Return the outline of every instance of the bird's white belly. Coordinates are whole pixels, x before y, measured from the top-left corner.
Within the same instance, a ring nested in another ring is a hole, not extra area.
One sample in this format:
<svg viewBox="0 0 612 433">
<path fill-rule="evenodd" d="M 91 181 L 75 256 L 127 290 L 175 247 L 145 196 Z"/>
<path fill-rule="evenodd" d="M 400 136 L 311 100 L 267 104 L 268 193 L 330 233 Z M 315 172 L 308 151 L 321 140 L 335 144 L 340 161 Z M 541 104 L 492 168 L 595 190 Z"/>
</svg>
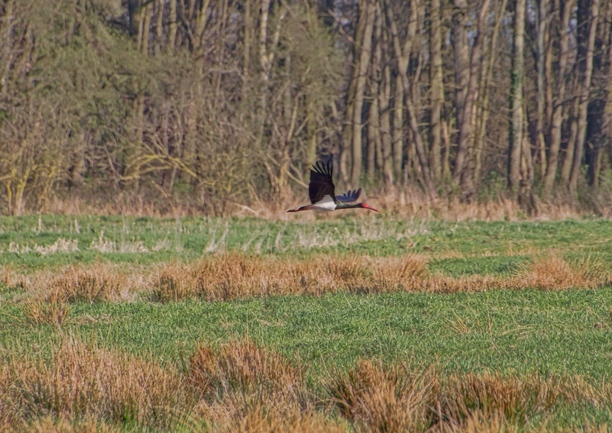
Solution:
<svg viewBox="0 0 612 433">
<path fill-rule="evenodd" d="M 316 210 L 327 211 L 333 211 L 335 210 L 337 205 L 331 197 L 332 196 L 326 195 L 323 199 L 313 205 L 314 206 Z"/>
</svg>

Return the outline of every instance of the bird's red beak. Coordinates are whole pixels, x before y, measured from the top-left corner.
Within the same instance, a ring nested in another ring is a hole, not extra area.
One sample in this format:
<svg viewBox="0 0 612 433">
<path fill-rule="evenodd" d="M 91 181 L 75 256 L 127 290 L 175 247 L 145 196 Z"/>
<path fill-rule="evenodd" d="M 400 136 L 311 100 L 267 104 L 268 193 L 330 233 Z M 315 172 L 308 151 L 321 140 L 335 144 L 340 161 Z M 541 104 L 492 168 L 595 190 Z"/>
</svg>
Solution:
<svg viewBox="0 0 612 433">
<path fill-rule="evenodd" d="M 363 208 L 377 212 L 379 212 L 378 210 L 370 206 L 365 203 L 362 203 L 362 208 Z"/>
</svg>

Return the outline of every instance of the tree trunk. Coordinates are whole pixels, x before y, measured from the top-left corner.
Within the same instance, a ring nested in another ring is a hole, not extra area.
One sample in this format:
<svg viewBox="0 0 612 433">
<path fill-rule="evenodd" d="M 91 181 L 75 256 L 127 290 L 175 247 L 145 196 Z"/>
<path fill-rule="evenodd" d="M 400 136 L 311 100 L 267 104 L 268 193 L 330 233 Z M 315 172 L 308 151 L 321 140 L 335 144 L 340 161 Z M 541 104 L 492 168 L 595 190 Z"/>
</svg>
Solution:
<svg viewBox="0 0 612 433">
<path fill-rule="evenodd" d="M 286 12 L 283 5 L 279 5 L 280 10 L 276 28 L 270 38 L 268 31 L 269 17 L 271 0 L 262 0 L 260 29 L 259 42 L 259 53 L 260 75 L 262 86 L 260 93 L 260 104 L 258 116 L 259 129 L 256 140 L 258 147 L 261 146 L 265 129 L 267 123 L 268 105 L 268 96 L 270 76 L 280 38 L 280 31 Z"/>
<path fill-rule="evenodd" d="M 139 45 L 143 54 L 147 55 L 148 54 L 150 27 L 152 9 L 153 3 L 149 3 L 144 7 L 142 9 L 142 25 L 141 38 L 139 42 Z"/>
<path fill-rule="evenodd" d="M 526 0 L 517 0 L 515 7 L 514 28 L 514 34 L 512 58 L 511 89 L 511 108 L 512 116 L 510 130 L 508 184 L 509 191 L 513 199 L 517 199 L 520 178 L 521 160 L 521 151 L 523 144 L 523 91 L 524 39 L 525 13 Z"/>
<path fill-rule="evenodd" d="M 2 46 L 4 51 L 2 60 L 5 63 L 2 72 L 2 76 L 0 79 L 0 94 L 3 98 L 7 97 L 9 86 L 9 79 L 8 79 L 11 68 L 13 52 L 13 43 L 12 39 L 13 27 L 12 23 L 13 19 L 13 12 L 14 0 L 7 0 L 5 4 L 4 15 L 3 19 L 4 33 L 2 36 Z"/>
<path fill-rule="evenodd" d="M 377 149 L 382 149 L 381 141 L 380 102 L 380 93 L 381 74 L 384 67 L 382 64 L 382 21 L 379 7 L 377 4 L 374 37 L 373 44 L 375 44 L 373 59 L 371 66 L 370 81 L 371 98 L 368 127 L 368 135 L 367 158 L 366 164 L 367 170 L 367 175 L 370 180 L 374 180 L 375 176 L 376 162 L 376 153 Z"/>
<path fill-rule="evenodd" d="M 365 26 L 363 40 L 359 50 L 360 52 L 359 61 L 356 65 L 359 71 L 355 90 L 352 124 L 353 122 L 352 143 L 352 168 L 350 180 L 352 186 L 354 187 L 359 184 L 361 175 L 362 159 L 362 113 L 367 75 L 367 71 L 370 63 L 372 47 L 372 36 L 374 24 L 376 5 L 369 0 L 360 0 L 360 20 L 365 20 Z"/>
<path fill-rule="evenodd" d="M 170 52 L 173 52 L 176 45 L 176 41 L 178 28 L 177 13 L 177 0 L 169 0 L 169 21 L 168 44 L 168 48 Z"/>
<path fill-rule="evenodd" d="M 453 43 L 455 66 L 455 80 L 456 92 L 455 107 L 457 128 L 459 128 L 458 145 L 453 176 L 453 180 L 457 185 L 460 181 L 468 149 L 468 145 L 466 133 L 466 125 L 463 120 L 465 116 L 465 105 L 468 88 L 469 76 L 469 49 L 466 30 L 467 22 L 467 0 L 454 0 L 455 9 L 453 19 Z"/>
<path fill-rule="evenodd" d="M 563 7 L 561 23 L 561 34 L 559 40 L 559 81 L 552 115 L 552 119 L 550 133 L 550 144 L 544 184 L 543 194 L 545 198 L 549 197 L 556 178 L 558 163 L 558 157 L 560 149 L 563 117 L 563 112 L 566 84 L 566 73 L 569 56 L 569 36 L 570 32 L 569 28 L 571 13 L 573 6 L 573 0 L 565 0 Z M 552 76 L 549 76 L 549 82 L 552 82 Z"/>
<path fill-rule="evenodd" d="M 604 120 L 603 141 L 608 150 L 607 157 L 608 165 L 608 169 L 610 168 L 609 164 L 612 163 L 612 29 L 609 29 L 608 40 L 608 57 L 607 66 L 608 68 L 606 78 L 607 76 L 606 93 L 606 104 L 604 110 Z M 612 19 L 612 7 L 609 6 L 608 17 Z M 603 151 L 604 149 L 599 150 Z"/>
<path fill-rule="evenodd" d="M 546 142 L 544 134 L 546 102 L 546 94 L 547 90 L 545 86 L 551 86 L 550 82 L 546 82 L 545 68 L 548 49 L 547 44 L 548 22 L 550 19 L 550 13 L 548 4 L 549 0 L 539 0 L 537 38 L 537 97 L 536 130 L 536 148 L 539 153 L 540 164 L 540 170 L 543 176 L 546 171 Z"/>
<path fill-rule="evenodd" d="M 575 97 L 572 103 L 572 107 L 569 113 L 568 118 L 570 123 L 569 130 L 569 135 L 564 158 L 561 169 L 561 178 L 565 186 L 569 184 L 570 173 L 573 162 L 576 142 L 577 141 L 578 119 L 579 98 Z M 575 79 L 573 88 L 576 89 L 578 86 L 578 79 Z"/>
<path fill-rule="evenodd" d="M 481 93 L 480 101 L 478 105 L 479 109 L 477 117 L 477 121 L 478 129 L 475 146 L 475 164 L 474 183 L 478 186 L 480 182 L 482 159 L 482 152 L 484 145 L 484 141 L 490 110 L 490 94 L 491 84 L 493 80 L 493 72 L 497 57 L 497 39 L 506 8 L 507 0 L 503 0 L 496 16 L 495 25 L 491 37 L 490 46 L 486 60 L 486 70 L 483 75 L 481 88 L 484 90 Z"/>
<path fill-rule="evenodd" d="M 587 177 L 589 186 L 595 189 L 599 186 L 599 181 L 603 163 L 603 149 L 608 141 L 606 134 L 606 108 L 608 96 L 608 90 L 611 85 L 609 81 L 610 64 L 608 43 L 612 26 L 599 25 L 595 45 L 595 51 L 593 61 L 593 85 L 597 90 L 593 94 L 589 101 L 587 120 L 588 126 L 586 136 L 586 142 L 590 144 L 584 149 L 588 167 Z M 603 4 L 599 12 L 601 22 L 612 22 L 612 4 Z"/>
<path fill-rule="evenodd" d="M 475 130 L 477 109 L 476 102 L 478 98 L 479 91 L 478 87 L 482 47 L 486 34 L 485 26 L 490 4 L 490 0 L 483 0 L 478 17 L 478 30 L 470 58 L 470 65 L 468 85 L 460 130 L 460 143 L 459 148 L 466 147 L 464 167 L 461 174 L 461 187 L 463 198 L 469 201 L 475 192 L 473 179 L 474 173 L 474 154 L 473 150 L 474 142 L 473 131 Z"/>
<path fill-rule="evenodd" d="M 431 0 L 431 17 L 430 40 L 431 62 L 430 71 L 431 93 L 431 107 L 430 138 L 431 142 L 430 163 L 432 175 L 434 183 L 440 182 L 442 170 L 441 157 L 441 115 L 444 98 L 443 77 L 441 47 L 442 46 L 440 10 L 440 0 Z"/>
<path fill-rule="evenodd" d="M 398 181 L 402 176 L 402 167 L 404 152 L 404 132 L 403 123 L 404 119 L 403 114 L 403 104 L 404 96 L 403 87 L 400 81 L 396 77 L 395 82 L 395 92 L 393 124 L 392 136 L 393 148 L 394 174 Z"/>
<path fill-rule="evenodd" d="M 141 6 L 142 0 L 128 0 L 128 6 L 129 26 L 131 35 L 135 35 L 140 36 L 142 21 Z"/>
<path fill-rule="evenodd" d="M 583 81 L 581 87 L 579 107 L 576 144 L 575 148 L 572 168 L 569 183 L 570 191 L 575 192 L 580 171 L 580 167 L 584 150 L 584 144 L 586 136 L 588 106 L 589 100 L 589 94 L 591 86 L 591 80 L 593 68 L 593 60 L 595 39 L 598 21 L 598 12 L 599 0 L 591 0 L 590 11 L 585 15 L 590 18 L 590 23 L 586 49 L 586 56 L 583 65 L 580 69 L 582 69 Z M 582 2 L 586 3 L 587 0 L 582 0 Z"/>
<path fill-rule="evenodd" d="M 391 82 L 391 70 L 387 61 L 383 73 L 382 89 L 379 94 L 379 104 L 381 112 L 380 123 L 380 135 L 382 147 L 383 165 L 383 176 L 385 187 L 390 187 L 393 182 L 393 161 L 392 144 L 390 132 L 390 106 Z"/>
<path fill-rule="evenodd" d="M 308 98 L 306 103 L 307 117 L 307 132 L 308 140 L 307 144 L 306 161 L 306 167 L 309 167 L 316 163 L 317 155 L 317 126 L 316 117 L 313 105 L 312 98 Z"/>
<path fill-rule="evenodd" d="M 404 99 L 407 110 L 408 118 L 414 142 L 414 146 L 418 160 L 420 165 L 423 182 L 425 189 L 431 197 L 435 197 L 435 189 L 431 177 L 428 160 L 423 141 L 419 128 L 418 116 L 414 105 L 410 82 L 408 75 L 408 65 L 417 28 L 418 10 L 419 4 L 417 0 L 413 0 L 410 6 L 410 15 L 408 28 L 403 47 L 400 43 L 400 37 L 392 9 L 388 3 L 385 4 L 387 12 L 387 19 L 390 25 L 392 42 L 395 54 L 398 60 L 398 72 L 403 87 Z"/>
</svg>

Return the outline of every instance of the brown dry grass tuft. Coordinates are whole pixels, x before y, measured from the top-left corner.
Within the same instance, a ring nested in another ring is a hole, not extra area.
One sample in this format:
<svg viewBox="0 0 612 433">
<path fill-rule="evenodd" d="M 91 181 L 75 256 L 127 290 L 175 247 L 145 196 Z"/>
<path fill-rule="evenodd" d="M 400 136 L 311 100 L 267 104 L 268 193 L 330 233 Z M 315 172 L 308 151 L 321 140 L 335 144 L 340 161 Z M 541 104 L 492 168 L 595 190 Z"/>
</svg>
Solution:
<svg viewBox="0 0 612 433">
<path fill-rule="evenodd" d="M 87 268 L 78 266 L 70 267 L 60 276 L 56 277 L 44 288 L 43 297 L 47 300 L 61 302 L 74 302 L 83 301 L 87 302 L 108 301 L 119 299 L 125 287 L 126 280 L 125 276 L 114 269 L 107 266 L 99 265 Z"/>
<path fill-rule="evenodd" d="M 231 433 L 235 432 L 246 433 L 346 433 L 349 431 L 343 423 L 333 420 L 328 419 L 322 414 L 310 412 L 306 413 L 299 411 L 295 411 L 289 414 L 285 413 L 280 414 L 274 411 L 270 411 L 268 407 L 257 407 L 248 410 L 244 417 L 229 420 L 224 423 L 217 425 L 211 430 L 216 433 Z"/>
<path fill-rule="evenodd" d="M 457 374 L 441 377 L 438 388 L 434 390 L 436 401 L 432 419 L 438 430 L 446 432 L 467 431 L 482 432 L 495 431 L 549 431 L 547 424 L 547 415 L 553 413 L 556 408 L 582 407 L 589 405 L 602 408 L 609 407 L 612 402 L 611 388 L 608 383 L 593 384 L 586 382 L 581 376 L 552 376 L 544 379 L 538 373 L 502 375 L 498 372 L 492 373 L 486 372 L 481 374 Z M 567 427 L 564 431 L 583 431 L 580 429 Z M 533 423 L 533 419 L 540 419 L 539 423 Z"/>
<path fill-rule="evenodd" d="M 380 364 L 369 361 L 362 361 L 353 369 L 333 382 L 330 388 L 330 393 L 340 411 L 358 430 L 363 431 L 396 433 L 408 431 L 422 431 L 426 429 L 428 401 L 431 397 L 432 384 L 436 378 L 429 372 L 413 373 L 403 365 L 396 365 L 386 369 Z"/>
<path fill-rule="evenodd" d="M 197 297 L 196 286 L 191 271 L 187 266 L 179 263 L 173 263 L 165 266 L 160 270 L 155 278 L 151 295 L 154 302 L 165 302 L 180 301 L 186 299 Z"/>
<path fill-rule="evenodd" d="M 546 256 L 537 258 L 528 268 L 524 273 L 524 277 L 527 283 L 530 287 L 542 290 L 564 290 L 577 287 L 586 288 L 593 288 L 610 283 L 610 276 L 598 262 L 592 262 L 588 260 L 582 262 L 572 263 L 564 260 L 559 256 L 551 254 Z"/>
<path fill-rule="evenodd" d="M 26 419 L 49 416 L 70 419 L 93 417 L 107 420 L 114 423 L 131 422 L 143 427 L 169 428 L 176 420 L 175 411 L 190 410 L 190 399 L 185 390 L 186 384 L 179 374 L 162 369 L 159 365 L 130 356 L 117 354 L 104 349 L 88 347 L 74 338 L 66 338 L 64 342 L 53 351 L 51 361 L 11 359 L 8 364 L 8 385 L 2 400 L 14 417 Z"/>
<path fill-rule="evenodd" d="M 436 417 L 442 424 L 461 425 L 469 421 L 473 422 L 476 413 L 478 419 L 491 420 L 502 419 L 513 425 L 524 425 L 534 414 L 543 413 L 555 407 L 564 396 L 562 384 L 555 378 L 547 380 L 540 378 L 537 374 L 503 377 L 498 373 L 485 373 L 477 375 L 471 373 L 459 375 L 452 375 L 445 379 L 438 390 Z"/>
<path fill-rule="evenodd" d="M 197 298 L 208 301 L 225 301 L 233 299 L 277 295 L 320 295 L 339 292 L 368 293 L 409 292 L 450 293 L 461 292 L 477 292 L 496 289 L 519 290 L 523 289 L 562 290 L 573 288 L 591 289 L 612 284 L 612 273 L 609 267 L 594 260 L 570 262 L 553 253 L 537 257 L 533 263 L 524 266 L 513 275 L 507 276 L 483 275 L 467 275 L 456 277 L 440 274 L 431 274 L 428 269 L 428 255 L 411 254 L 398 257 L 388 257 L 317 255 L 303 259 L 272 256 L 259 256 L 233 252 L 211 256 L 188 264 L 178 263 L 164 264 L 161 268 L 141 267 L 130 268 L 129 278 L 125 269 L 107 265 L 69 267 L 60 277 L 52 277 L 47 271 L 26 276 L 10 274 L 10 284 L 18 282 L 28 291 L 32 291 L 46 301 L 62 303 L 70 302 L 120 301 L 139 292 L 148 293 L 149 298 L 157 302 L 171 302 Z"/>
<path fill-rule="evenodd" d="M 255 394 L 259 397 L 280 398 L 284 400 L 299 400 L 299 395 L 302 390 L 302 369 L 289 363 L 287 359 L 271 350 L 257 345 L 248 339 L 240 341 L 229 343 L 217 349 L 206 346 L 198 347 L 190 360 L 190 380 L 192 384 L 205 398 L 217 395 L 225 395 L 230 393 Z"/>
<path fill-rule="evenodd" d="M 274 432 L 294 431 L 316 432 L 323 431 L 344 431 L 337 424 L 325 422 L 325 411 L 316 410 L 314 401 L 304 385 L 304 376 L 302 368 L 289 362 L 286 358 L 267 348 L 256 345 L 248 339 L 229 343 L 217 348 L 202 346 L 198 347 L 190 359 L 189 380 L 191 386 L 199 396 L 200 403 L 197 409 L 198 417 L 212 421 L 216 431 Z"/>
<path fill-rule="evenodd" d="M 367 256 L 350 256 L 346 257 L 318 256 L 305 260 L 270 257 L 264 258 L 235 253 L 211 257 L 189 265 L 172 264 L 162 268 L 154 279 L 152 297 L 158 301 L 172 301 L 196 297 L 211 301 L 226 300 L 257 296 L 300 294 L 320 295 L 337 291 L 370 292 L 376 293 L 397 290 L 407 287 L 417 287 L 427 273 L 427 257 L 417 255 L 410 255 L 399 258 L 380 258 L 374 259 Z"/>
<path fill-rule="evenodd" d="M 612 387 L 608 382 L 590 383 L 581 377 L 560 376 L 544 378 L 537 374 L 464 373 L 444 374 L 431 368 L 413 368 L 403 364 L 384 365 L 381 361 L 362 360 L 346 373 L 331 372 L 322 385 L 327 391 L 322 394 L 306 386 L 304 369 L 268 348 L 259 346 L 248 339 L 229 343 L 216 348 L 205 345 L 199 346 L 191 356 L 187 370 L 176 370 L 131 356 L 85 345 L 74 338 L 65 337 L 48 360 L 3 355 L 4 364 L 0 364 L 0 431 L 76 432 L 117 431 L 116 427 L 129 427 L 145 430 L 203 429 L 214 432 L 307 432 L 478 432 L 548 431 L 548 420 L 561 408 L 612 407 Z M 605 431 L 601 426 L 588 424 L 589 431 Z"/>
<path fill-rule="evenodd" d="M 546 416 L 559 407 L 582 407 L 586 404 L 604 408 L 612 403 L 611 387 L 604 383 L 597 385 L 590 384 L 580 377 L 556 377 L 543 378 L 536 373 L 503 376 L 499 373 L 463 374 L 444 375 L 431 370 L 413 370 L 402 364 L 385 366 L 379 362 L 361 361 L 354 369 L 331 380 L 328 385 L 330 395 L 343 417 L 348 420 L 356 431 L 373 432 L 402 432 L 406 431 L 453 432 L 490 432 L 534 430 L 546 431 L 545 424 Z M 528 424 L 535 419 L 541 420 L 534 424 Z"/>
<path fill-rule="evenodd" d="M 28 431 L 38 433 L 117 433 L 121 431 L 118 427 L 110 426 L 103 421 L 91 417 L 87 417 L 83 420 L 71 420 L 64 418 L 56 419 L 50 416 L 46 416 L 31 423 L 23 426 L 23 429 L 15 429 L 17 430 Z"/>
<path fill-rule="evenodd" d="M 35 325 L 53 325 L 60 326 L 64 324 L 68 318 L 70 311 L 70 306 L 64 302 L 60 302 L 56 300 L 52 300 L 48 302 L 43 300 L 33 298 L 35 299 L 28 299 L 22 307 L 22 311 L 28 323 Z"/>
<path fill-rule="evenodd" d="M 196 297 L 212 301 L 259 296 L 297 294 L 319 295 L 341 291 L 364 293 L 380 293 L 396 291 L 444 293 L 465 292 L 476 292 L 494 289 L 516 289 L 565 290 L 571 288 L 595 288 L 611 282 L 610 274 L 599 263 L 590 261 L 572 264 L 555 255 L 541 257 L 512 276 L 508 277 L 485 275 L 474 275 L 455 277 L 439 274 L 431 275 L 427 268 L 428 257 L 416 254 L 399 257 L 373 258 L 366 256 L 318 256 L 302 260 L 273 257 L 263 258 L 232 253 L 211 257 L 189 265 L 168 265 L 154 279 L 153 298 L 160 301 L 172 301 Z"/>
</svg>

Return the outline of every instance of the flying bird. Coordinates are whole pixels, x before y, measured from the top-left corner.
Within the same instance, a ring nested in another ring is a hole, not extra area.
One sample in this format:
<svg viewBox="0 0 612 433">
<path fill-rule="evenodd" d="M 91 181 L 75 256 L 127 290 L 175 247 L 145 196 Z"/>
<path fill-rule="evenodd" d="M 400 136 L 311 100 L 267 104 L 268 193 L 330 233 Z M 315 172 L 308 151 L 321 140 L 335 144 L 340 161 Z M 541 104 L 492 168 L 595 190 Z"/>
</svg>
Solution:
<svg viewBox="0 0 612 433">
<path fill-rule="evenodd" d="M 365 203 L 354 203 L 360 196 L 362 189 L 352 190 L 347 191 L 346 194 L 335 196 L 335 188 L 332 177 L 333 171 L 331 161 L 328 161 L 325 165 L 322 161 L 318 161 L 310 170 L 309 195 L 311 205 L 302 206 L 296 209 L 291 209 L 286 212 L 297 212 L 309 210 L 313 210 L 332 211 L 342 209 L 360 208 L 380 212 Z"/>
</svg>

